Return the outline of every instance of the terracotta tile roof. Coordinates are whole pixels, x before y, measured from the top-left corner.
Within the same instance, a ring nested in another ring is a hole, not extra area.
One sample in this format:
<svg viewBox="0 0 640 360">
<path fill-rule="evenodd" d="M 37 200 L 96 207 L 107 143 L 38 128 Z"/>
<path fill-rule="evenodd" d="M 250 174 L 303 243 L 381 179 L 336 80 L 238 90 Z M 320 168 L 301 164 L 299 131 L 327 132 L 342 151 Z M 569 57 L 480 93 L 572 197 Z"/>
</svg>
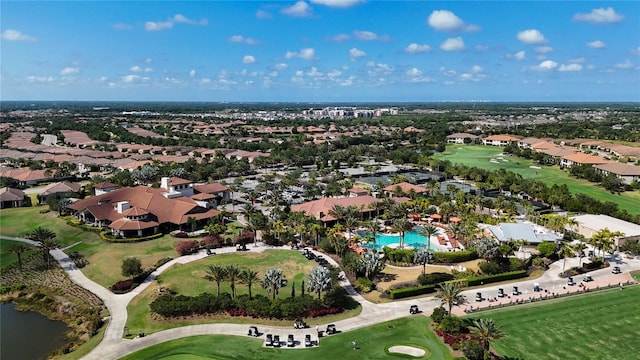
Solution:
<svg viewBox="0 0 640 360">
<path fill-rule="evenodd" d="M 330 221 L 336 219 L 328 215 L 330 210 L 337 205 L 345 207 L 351 206 L 355 206 L 360 209 L 361 207 L 364 212 L 372 211 L 370 210 L 369 205 L 379 200 L 369 195 L 362 195 L 364 196 L 339 198 L 324 198 L 291 206 L 291 211 L 302 212 L 310 216 L 313 216 L 324 221 Z"/>
<path fill-rule="evenodd" d="M 193 187 L 194 191 L 201 193 L 214 194 L 216 194 L 222 192 L 227 191 L 230 189 L 228 187 L 219 183 L 209 183 L 211 184 L 194 185 Z"/>
<path fill-rule="evenodd" d="M 486 137 L 485 140 L 490 141 L 517 141 L 521 139 L 521 137 L 520 136 L 516 136 L 499 134 L 497 135 L 491 135 Z"/>
<path fill-rule="evenodd" d="M 199 194 L 192 195 L 191 198 L 195 200 L 206 201 L 206 200 L 210 200 L 215 198 L 215 196 L 207 193 L 197 193 Z"/>
<path fill-rule="evenodd" d="M 389 192 L 393 192 L 399 186 L 402 191 L 402 192 L 407 193 L 411 191 L 409 190 L 412 190 L 416 193 L 420 193 L 429 192 L 429 190 L 425 188 L 406 182 L 401 182 L 403 183 L 393 184 L 388 186 L 383 189 L 384 190 Z"/>
<path fill-rule="evenodd" d="M 574 153 L 576 154 L 571 154 L 563 156 L 562 159 L 574 162 L 580 164 L 601 164 L 608 163 L 612 162 L 601 157 L 582 153 Z"/>
<path fill-rule="evenodd" d="M 192 182 L 193 181 L 177 177 L 171 177 L 170 180 L 169 185 L 175 186 L 178 185 L 182 185 L 191 184 Z"/>
<path fill-rule="evenodd" d="M 479 137 L 477 136 L 472 134 L 466 133 L 454 133 L 452 134 L 447 136 L 448 139 L 466 138 L 475 139 Z"/>
<path fill-rule="evenodd" d="M 113 221 L 108 227 L 117 230 L 142 230 L 152 228 L 160 225 L 158 222 L 152 221 L 131 220 L 124 218 L 120 218 Z"/>
<path fill-rule="evenodd" d="M 0 201 L 4 202 L 5 201 L 18 201 L 23 200 L 25 196 L 24 192 L 18 189 L 6 187 L 0 189 Z"/>
<path fill-rule="evenodd" d="M 149 211 L 134 206 L 127 209 L 122 212 L 122 215 L 126 217 L 148 215 Z"/>
<path fill-rule="evenodd" d="M 571 147 L 556 147 L 554 148 L 544 149 L 539 152 L 541 152 L 550 156 L 555 157 L 562 157 L 566 155 L 573 154 L 577 153 L 579 151 L 575 148 Z"/>
<path fill-rule="evenodd" d="M 117 185 L 113 183 L 109 182 L 101 182 L 94 185 L 94 188 L 98 189 L 102 189 L 114 187 L 117 187 Z"/>
<path fill-rule="evenodd" d="M 41 196 L 47 196 L 53 194 L 60 193 L 73 192 L 77 192 L 81 189 L 81 184 L 64 181 L 63 182 L 59 182 L 51 184 L 45 187 L 39 194 Z"/>
<path fill-rule="evenodd" d="M 558 146 L 554 144 L 546 141 L 540 141 L 531 145 L 532 149 L 536 150 L 545 149 L 549 149 L 557 147 Z"/>
<path fill-rule="evenodd" d="M 617 175 L 626 176 L 640 176 L 640 166 L 638 166 L 622 163 L 614 162 L 610 163 L 594 165 L 595 168 L 609 172 Z"/>
<path fill-rule="evenodd" d="M 197 219 L 204 219 L 218 215 L 219 211 L 215 209 L 206 209 L 200 206 L 192 199 L 187 197 L 167 198 L 163 195 L 163 189 L 140 186 L 122 188 L 100 195 L 78 201 L 69 206 L 70 210 L 81 211 L 85 209 L 91 213 L 96 219 L 114 221 L 124 216 L 118 213 L 115 208 L 115 204 L 122 201 L 127 201 L 131 206 L 143 209 L 154 215 L 160 224 L 167 223 L 172 223 L 177 225 L 186 223 L 188 217 L 193 217 Z"/>
</svg>

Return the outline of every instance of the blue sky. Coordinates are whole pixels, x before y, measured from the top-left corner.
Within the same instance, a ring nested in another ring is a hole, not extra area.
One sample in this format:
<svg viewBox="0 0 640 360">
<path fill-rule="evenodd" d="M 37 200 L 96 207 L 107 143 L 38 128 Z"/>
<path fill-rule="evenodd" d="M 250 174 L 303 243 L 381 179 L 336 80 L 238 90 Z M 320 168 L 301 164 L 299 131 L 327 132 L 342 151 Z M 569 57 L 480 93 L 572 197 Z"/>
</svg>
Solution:
<svg viewBox="0 0 640 360">
<path fill-rule="evenodd" d="M 400 102 L 463 101 L 640 101 L 640 1 L 445 1 L 304 0 L 300 1 L 44 1 L 1 1 L 0 96 L 5 100 L 221 101 L 329 102 L 344 101 Z"/>
</svg>

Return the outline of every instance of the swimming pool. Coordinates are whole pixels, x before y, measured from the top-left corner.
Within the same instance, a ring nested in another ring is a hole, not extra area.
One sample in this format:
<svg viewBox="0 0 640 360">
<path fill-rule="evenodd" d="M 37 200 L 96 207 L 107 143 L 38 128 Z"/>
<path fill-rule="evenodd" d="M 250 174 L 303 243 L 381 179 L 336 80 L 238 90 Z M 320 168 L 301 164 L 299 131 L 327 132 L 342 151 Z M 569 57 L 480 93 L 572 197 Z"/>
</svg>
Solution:
<svg viewBox="0 0 640 360">
<path fill-rule="evenodd" d="M 427 241 L 426 237 L 420 235 L 416 232 L 412 231 L 410 232 L 406 232 L 404 238 L 404 245 L 413 247 L 414 248 L 427 247 Z M 378 233 L 376 236 L 376 249 L 381 250 L 382 248 L 391 244 L 400 244 L 400 236 L 397 234 L 382 234 Z M 431 241 L 431 245 L 430 247 L 432 251 L 446 251 L 446 247 L 441 246 L 438 242 L 435 236 L 432 236 Z M 374 243 L 363 244 L 364 247 L 372 248 L 373 244 Z"/>
</svg>

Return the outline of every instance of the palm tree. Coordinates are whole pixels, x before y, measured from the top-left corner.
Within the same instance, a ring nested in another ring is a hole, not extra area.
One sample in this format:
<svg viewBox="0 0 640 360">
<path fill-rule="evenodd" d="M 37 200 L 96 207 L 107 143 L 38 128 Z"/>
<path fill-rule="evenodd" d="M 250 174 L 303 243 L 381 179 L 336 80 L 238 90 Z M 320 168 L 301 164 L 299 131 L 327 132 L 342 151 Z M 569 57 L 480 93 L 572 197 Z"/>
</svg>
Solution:
<svg viewBox="0 0 640 360">
<path fill-rule="evenodd" d="M 558 256 L 562 257 L 563 259 L 563 265 L 562 272 L 564 273 L 565 270 L 566 258 L 575 256 L 575 254 L 572 248 L 567 244 L 563 244 L 563 245 L 558 252 Z"/>
<path fill-rule="evenodd" d="M 488 352 L 489 352 L 490 342 L 502 338 L 504 334 L 492 319 L 479 318 L 481 319 L 474 320 L 472 325 L 469 328 L 471 333 L 474 335 L 482 342 L 485 353 L 485 359 Z"/>
<path fill-rule="evenodd" d="M 321 292 L 330 289 L 331 285 L 331 277 L 329 269 L 322 266 L 317 266 L 310 271 L 306 284 L 309 291 L 318 293 L 318 299 L 322 298 L 321 297 Z"/>
<path fill-rule="evenodd" d="M 317 222 L 313 222 L 313 223 L 309 225 L 308 229 L 311 234 L 313 234 L 315 242 L 315 246 L 318 246 L 318 241 L 321 230 L 322 232 L 323 227 L 319 224 Z"/>
<path fill-rule="evenodd" d="M 441 300 L 443 304 L 447 304 L 448 308 L 448 315 L 451 316 L 451 312 L 453 305 L 464 305 L 467 301 L 465 296 L 461 294 L 463 290 L 463 288 L 460 282 L 443 282 L 445 283 L 440 283 L 440 287 L 437 291 L 435 296 Z"/>
<path fill-rule="evenodd" d="M 614 238 L 620 237 L 624 235 L 621 231 L 612 231 L 608 228 L 604 228 L 595 233 L 591 238 L 589 242 L 598 250 L 601 250 L 602 256 L 603 261 L 605 252 L 610 252 L 614 250 Z"/>
<path fill-rule="evenodd" d="M 282 280 L 284 279 L 283 270 L 276 268 L 270 268 L 266 270 L 262 280 L 262 286 L 267 292 L 267 296 L 272 295 L 273 299 L 275 300 L 279 290 L 282 286 Z"/>
<path fill-rule="evenodd" d="M 44 258 L 45 259 L 47 264 L 47 268 L 50 268 L 50 251 L 59 247 L 59 242 L 54 238 L 49 238 L 51 239 L 47 239 L 41 240 L 39 245 L 43 252 Z"/>
<path fill-rule="evenodd" d="M 217 285 L 217 296 L 220 296 L 220 283 L 226 279 L 226 268 L 222 266 L 218 265 L 212 265 L 208 267 L 207 271 L 207 275 L 205 275 L 205 278 L 210 281 L 215 281 Z"/>
<path fill-rule="evenodd" d="M 21 243 L 9 248 L 8 252 L 16 255 L 18 259 L 19 270 L 22 271 L 22 263 L 21 258 L 22 254 L 30 250 L 31 249 L 24 244 Z"/>
<path fill-rule="evenodd" d="M 376 236 L 380 229 L 380 226 L 377 220 L 374 219 L 366 223 L 366 228 L 367 230 L 370 234 L 372 238 L 373 244 L 373 251 L 376 252 Z"/>
<path fill-rule="evenodd" d="M 579 261 L 579 267 L 581 267 L 582 255 L 582 251 L 586 249 L 588 247 L 582 242 L 580 242 L 575 245 L 574 244 L 573 250 L 578 253 Z"/>
<path fill-rule="evenodd" d="M 373 277 L 385 268 L 385 261 L 377 254 L 373 252 L 365 252 L 360 256 L 359 261 L 361 264 L 363 270 L 364 268 L 365 276 L 366 278 L 371 280 Z"/>
<path fill-rule="evenodd" d="M 435 235 L 438 231 L 438 229 L 434 226 L 429 224 L 429 225 L 424 226 L 423 228 L 418 231 L 418 234 L 427 238 L 428 242 L 427 243 L 427 251 L 430 251 L 430 242 L 431 236 Z"/>
<path fill-rule="evenodd" d="M 423 272 L 421 273 L 425 274 L 426 270 L 426 264 L 428 264 L 432 255 L 429 249 L 421 248 L 414 253 L 414 260 L 413 258 L 414 263 L 423 265 Z"/>
<path fill-rule="evenodd" d="M 404 240 L 405 232 L 410 231 L 413 227 L 413 225 L 410 221 L 405 218 L 399 218 L 401 219 L 396 219 L 393 223 L 393 227 L 394 231 L 399 233 L 400 237 L 400 249 L 404 248 Z"/>
<path fill-rule="evenodd" d="M 244 284 L 247 285 L 250 299 L 252 298 L 252 285 L 260 280 L 257 272 L 250 269 L 244 269 L 239 275 L 239 281 Z"/>
<path fill-rule="evenodd" d="M 228 280 L 230 284 L 232 294 L 232 298 L 235 298 L 236 293 L 236 289 L 235 284 L 237 280 L 239 280 L 241 272 L 240 268 L 236 265 L 228 265 L 225 270 L 226 270 L 226 280 Z"/>
</svg>

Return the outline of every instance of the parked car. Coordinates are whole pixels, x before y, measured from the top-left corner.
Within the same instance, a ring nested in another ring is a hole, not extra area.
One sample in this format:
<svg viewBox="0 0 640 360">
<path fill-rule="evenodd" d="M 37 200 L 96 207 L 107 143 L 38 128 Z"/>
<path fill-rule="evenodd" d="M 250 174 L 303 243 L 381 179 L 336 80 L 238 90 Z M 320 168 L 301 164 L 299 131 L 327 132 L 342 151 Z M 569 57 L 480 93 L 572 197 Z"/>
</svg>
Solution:
<svg viewBox="0 0 640 360">
<path fill-rule="evenodd" d="M 615 274 L 620 274 L 621 272 L 621 270 L 619 266 L 615 266 L 614 268 L 613 266 L 612 273 Z"/>
</svg>

